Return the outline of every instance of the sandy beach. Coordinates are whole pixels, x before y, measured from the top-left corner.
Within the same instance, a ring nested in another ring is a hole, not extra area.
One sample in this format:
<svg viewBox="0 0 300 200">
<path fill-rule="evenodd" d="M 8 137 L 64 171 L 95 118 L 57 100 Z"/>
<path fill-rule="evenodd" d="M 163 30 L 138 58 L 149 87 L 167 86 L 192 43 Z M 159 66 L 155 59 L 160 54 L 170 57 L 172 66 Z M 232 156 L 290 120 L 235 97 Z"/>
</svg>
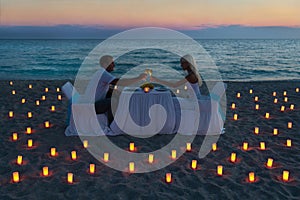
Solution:
<svg viewBox="0 0 300 200">
<path fill-rule="evenodd" d="M 300 88 L 300 81 L 229 82 L 226 90 L 227 102 L 227 112 L 225 125 L 226 133 L 221 136 L 217 144 L 217 151 L 211 151 L 204 159 L 198 159 L 198 152 L 204 136 L 197 136 L 192 145 L 192 151 L 186 153 L 170 166 L 154 172 L 142 174 L 132 174 L 116 171 L 106 166 L 92 157 L 84 147 L 79 137 L 65 137 L 64 132 L 66 127 L 67 109 L 67 100 L 61 91 L 56 91 L 67 81 L 39 81 L 31 80 L 19 81 L 0 81 L 1 91 L 0 125 L 1 129 L 0 139 L 2 144 L 0 152 L 0 199 L 146 199 L 272 199 L 300 199 L 300 193 L 300 132 L 300 94 L 296 88 Z M 133 139 L 139 152 L 146 152 L 165 145 L 174 135 L 157 135 L 149 139 Z M 133 138 L 126 136 L 117 136 L 109 138 L 121 148 L 126 149 Z M 20 182 L 14 183 L 12 179 L 13 172 L 19 172 Z M 67 183 L 67 175 L 70 171 L 74 176 L 74 184 Z M 45 166 L 49 166 L 49 176 L 44 177 L 41 170 Z M 57 156 L 51 158 L 49 150 L 53 147 L 57 148 Z M 198 165 L 196 171 L 190 168 L 192 160 L 198 160 Z M 165 177 L 166 173 L 172 173 L 172 183 L 166 183 Z M 89 174 L 89 166 L 92 162 L 96 167 L 95 174 Z M 216 172 L 218 164 L 223 166 L 223 175 L 219 176 Z M 251 172 L 255 172 L 254 182 L 250 182 L 247 175 Z M 284 169 L 289 172 L 289 177 L 285 182 L 282 177 Z M 77 160 L 72 160 L 70 154 L 74 149 L 77 153 Z M 23 161 L 20 166 L 16 162 L 18 155 L 23 155 Z M 236 161 L 231 163 L 230 158 L 232 152 L 236 153 Z M 273 159 L 272 167 L 265 166 L 269 157 Z M 28 139 L 33 139 L 33 144 L 32 148 L 27 147 Z M 242 149 L 244 141 L 248 143 L 248 150 Z M 18 139 L 14 142 L 12 137 L 13 133 L 17 133 Z M 32 134 L 26 133 L 27 126 L 32 128 Z M 50 128 L 43 127 L 46 121 L 50 122 Z M 265 150 L 261 149 L 260 142 L 265 142 Z M 32 117 L 28 119 L 28 112 L 32 112 Z M 255 134 L 255 127 L 259 127 L 259 132 Z M 238 119 L 234 121 L 234 114 L 238 115 Z M 287 140 L 291 141 L 291 146 L 287 146 Z M 58 95 L 62 95 L 62 100 L 58 100 Z M 278 129 L 278 134 L 274 134 L 274 129 Z M 55 106 L 55 110 L 51 111 L 51 106 Z M 258 109 L 254 109 L 256 105 L 260 105 Z M 14 114 L 9 117 L 10 110 Z M 36 100 L 41 104 L 36 106 Z M 233 102 L 236 108 L 231 108 Z M 266 113 L 270 115 L 267 120 Z M 239 92 L 241 97 L 236 97 Z M 257 103 L 254 97 L 258 97 Z M 46 99 L 42 100 L 43 94 Z M 274 103 L 276 97 L 278 102 Z M 48 93 L 45 88 L 49 89 Z"/>
</svg>

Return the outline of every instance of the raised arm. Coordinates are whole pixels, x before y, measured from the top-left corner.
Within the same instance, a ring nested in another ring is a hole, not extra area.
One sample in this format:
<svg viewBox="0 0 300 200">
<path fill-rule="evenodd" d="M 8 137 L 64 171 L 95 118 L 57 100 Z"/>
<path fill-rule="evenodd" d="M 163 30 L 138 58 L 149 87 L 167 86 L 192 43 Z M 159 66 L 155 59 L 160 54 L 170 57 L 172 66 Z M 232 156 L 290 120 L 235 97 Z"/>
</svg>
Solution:
<svg viewBox="0 0 300 200">
<path fill-rule="evenodd" d="M 131 85 L 141 80 L 145 80 L 147 76 L 147 74 L 143 73 L 141 74 L 137 77 L 133 78 L 128 78 L 118 79 L 118 78 L 113 80 L 110 84 L 114 85 L 125 86 Z"/>
</svg>

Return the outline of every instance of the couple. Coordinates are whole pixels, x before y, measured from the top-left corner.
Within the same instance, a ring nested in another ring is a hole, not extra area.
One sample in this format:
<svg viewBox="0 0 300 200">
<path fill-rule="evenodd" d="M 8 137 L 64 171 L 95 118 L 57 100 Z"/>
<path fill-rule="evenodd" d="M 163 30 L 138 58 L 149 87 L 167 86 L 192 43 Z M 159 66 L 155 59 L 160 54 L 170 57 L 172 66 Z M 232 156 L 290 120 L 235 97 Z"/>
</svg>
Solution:
<svg viewBox="0 0 300 200">
<path fill-rule="evenodd" d="M 105 69 L 98 83 L 95 96 L 96 101 L 95 106 L 96 114 L 100 114 L 107 113 L 108 125 L 112 124 L 113 118 L 113 114 L 111 104 L 112 99 L 111 99 L 113 88 L 116 85 L 123 86 L 127 86 L 146 79 L 148 74 L 144 73 L 140 74 L 138 77 L 134 78 L 123 79 L 119 79 L 113 76 L 110 72 L 114 71 L 114 66 L 115 68 L 113 57 L 109 55 L 105 55 L 100 58 L 100 66 Z M 191 55 L 185 55 L 180 59 L 180 63 L 183 70 L 188 72 L 184 79 L 180 80 L 176 82 L 170 82 L 159 79 L 153 76 L 149 77 L 151 82 L 156 82 L 169 87 L 177 87 L 183 85 L 188 82 L 189 82 L 197 98 L 200 98 L 201 95 L 199 86 L 203 85 L 202 84 L 202 80 L 197 70 L 195 61 Z"/>
</svg>

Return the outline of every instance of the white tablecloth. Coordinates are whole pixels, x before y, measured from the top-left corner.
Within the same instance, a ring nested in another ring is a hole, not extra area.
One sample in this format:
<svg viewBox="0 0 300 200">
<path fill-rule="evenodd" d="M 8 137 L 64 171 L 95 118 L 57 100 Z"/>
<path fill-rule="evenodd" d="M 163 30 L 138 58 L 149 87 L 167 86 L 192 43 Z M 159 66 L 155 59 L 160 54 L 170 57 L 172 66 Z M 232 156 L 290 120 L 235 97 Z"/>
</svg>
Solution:
<svg viewBox="0 0 300 200">
<path fill-rule="evenodd" d="M 136 91 L 129 91 L 125 89 L 121 94 L 119 100 L 118 108 L 115 114 L 114 120 L 110 127 L 114 133 L 119 134 L 127 133 L 131 135 L 151 135 L 155 134 L 160 133 L 168 134 L 175 133 L 175 127 L 176 119 L 174 106 L 172 98 L 170 91 L 157 91 L 154 89 L 148 93 L 144 93 L 140 88 Z"/>
</svg>

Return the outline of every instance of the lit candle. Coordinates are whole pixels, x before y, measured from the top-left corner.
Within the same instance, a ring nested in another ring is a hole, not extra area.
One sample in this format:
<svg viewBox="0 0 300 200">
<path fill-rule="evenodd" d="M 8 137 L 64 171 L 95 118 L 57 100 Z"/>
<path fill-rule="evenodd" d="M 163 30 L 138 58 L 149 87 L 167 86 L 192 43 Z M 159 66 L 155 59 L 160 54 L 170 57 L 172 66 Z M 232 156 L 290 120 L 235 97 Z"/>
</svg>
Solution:
<svg viewBox="0 0 300 200">
<path fill-rule="evenodd" d="M 28 118 L 32 118 L 32 112 L 28 112 L 27 114 Z"/>
<path fill-rule="evenodd" d="M 95 164 L 90 164 L 89 167 L 89 172 L 92 174 L 96 173 L 95 172 Z"/>
<path fill-rule="evenodd" d="M 39 106 L 40 105 L 40 101 L 38 100 L 36 100 L 36 105 Z"/>
<path fill-rule="evenodd" d="M 285 97 L 284 100 L 284 102 L 288 102 L 288 97 Z"/>
<path fill-rule="evenodd" d="M 283 94 L 285 96 L 287 96 L 287 91 L 284 91 Z"/>
<path fill-rule="evenodd" d="M 217 150 L 217 145 L 218 144 L 214 143 L 212 145 L 212 150 L 215 151 Z"/>
<path fill-rule="evenodd" d="M 129 165 L 129 172 L 133 173 L 134 172 L 134 168 L 135 168 L 134 162 L 130 162 Z"/>
<path fill-rule="evenodd" d="M 272 158 L 268 158 L 267 163 L 268 164 L 266 164 L 268 168 L 271 168 L 273 165 L 273 159 Z"/>
<path fill-rule="evenodd" d="M 30 149 L 33 145 L 33 140 L 32 139 L 28 139 L 27 142 L 28 149 L 29 147 Z"/>
<path fill-rule="evenodd" d="M 279 129 L 275 128 L 273 130 L 273 135 L 278 135 L 278 130 Z"/>
<path fill-rule="evenodd" d="M 177 155 L 177 154 L 176 150 L 172 150 L 171 155 L 172 159 L 176 159 Z"/>
<path fill-rule="evenodd" d="M 238 99 L 239 97 L 240 99 L 241 95 L 238 91 L 237 96 Z"/>
<path fill-rule="evenodd" d="M 149 154 L 148 159 L 148 161 L 151 165 L 154 161 L 154 155 L 153 154 Z"/>
<path fill-rule="evenodd" d="M 250 88 L 249 93 L 252 94 L 253 92 L 252 88 L 251 90 Z"/>
<path fill-rule="evenodd" d="M 26 101 L 26 99 L 22 98 L 21 102 L 23 105 Z"/>
<path fill-rule="evenodd" d="M 83 140 L 83 147 L 86 148 L 88 147 L 88 140 Z"/>
<path fill-rule="evenodd" d="M 28 86 L 29 89 L 32 89 L 32 85 L 30 83 Z"/>
<path fill-rule="evenodd" d="M 288 181 L 289 179 L 289 171 L 285 170 L 284 169 L 282 177 L 283 181 Z"/>
<path fill-rule="evenodd" d="M 42 170 L 43 177 L 44 176 L 48 176 L 49 174 L 49 170 L 47 166 L 44 166 Z"/>
<path fill-rule="evenodd" d="M 13 82 L 11 81 L 8 83 L 11 85 L 13 85 Z"/>
<path fill-rule="evenodd" d="M 286 145 L 287 147 L 291 147 L 292 145 L 292 140 L 291 139 L 287 139 L 286 141 Z"/>
<path fill-rule="evenodd" d="M 73 173 L 67 173 L 67 182 L 70 184 L 74 183 L 73 182 Z"/>
<path fill-rule="evenodd" d="M 285 106 L 281 106 L 280 112 L 281 111 L 282 113 L 285 109 Z"/>
<path fill-rule="evenodd" d="M 22 155 L 18 155 L 16 163 L 19 165 L 22 165 L 23 161 L 23 159 Z"/>
<path fill-rule="evenodd" d="M 135 150 L 135 146 L 133 142 L 132 141 L 129 145 L 129 150 L 132 152 L 136 151 Z"/>
<path fill-rule="evenodd" d="M 234 163 L 235 161 L 236 163 L 236 153 L 232 152 L 234 153 L 231 153 L 231 156 L 230 161 Z"/>
<path fill-rule="evenodd" d="M 17 133 L 13 133 L 12 136 L 12 140 L 15 141 L 18 139 L 18 134 Z"/>
<path fill-rule="evenodd" d="M 195 170 L 196 168 L 197 170 L 197 160 L 192 160 L 191 167 L 191 168 Z"/>
<path fill-rule="evenodd" d="M 9 111 L 9 114 L 8 114 L 11 119 L 14 115 L 14 112 L 13 111 Z"/>
<path fill-rule="evenodd" d="M 72 160 L 76 160 L 77 159 L 77 155 L 76 151 L 72 151 L 71 154 L 71 158 Z"/>
<path fill-rule="evenodd" d="M 255 173 L 254 172 L 250 172 L 249 175 L 249 182 L 254 182 L 255 180 Z"/>
<path fill-rule="evenodd" d="M 62 96 L 60 95 L 58 95 L 57 98 L 58 100 L 62 100 Z"/>
<path fill-rule="evenodd" d="M 46 96 L 44 94 L 42 97 L 43 102 L 45 99 L 46 101 Z"/>
<path fill-rule="evenodd" d="M 117 90 L 118 88 L 118 86 L 116 84 L 114 87 L 114 90 Z"/>
<path fill-rule="evenodd" d="M 259 104 L 256 104 L 255 107 L 256 110 L 259 110 Z"/>
<path fill-rule="evenodd" d="M 234 120 L 238 120 L 238 114 L 234 114 Z"/>
<path fill-rule="evenodd" d="M 104 154 L 103 158 L 104 162 L 108 162 L 109 160 L 109 153 L 104 153 Z"/>
<path fill-rule="evenodd" d="M 53 104 L 51 107 L 51 111 L 55 111 L 55 106 Z"/>
<path fill-rule="evenodd" d="M 278 94 L 275 92 L 273 92 L 273 96 L 276 96 Z"/>
<path fill-rule="evenodd" d="M 255 127 L 254 133 L 257 134 L 259 134 L 259 127 Z"/>
<path fill-rule="evenodd" d="M 149 87 L 145 87 L 144 90 L 145 93 L 147 93 L 151 90 L 150 89 Z"/>
<path fill-rule="evenodd" d="M 297 88 L 294 90 L 298 93 L 299 92 L 299 88 Z"/>
<path fill-rule="evenodd" d="M 234 103 L 232 103 L 231 108 L 234 109 L 236 108 L 236 104 Z"/>
<path fill-rule="evenodd" d="M 243 150 L 248 150 L 248 144 L 249 143 L 245 142 L 243 144 Z"/>
<path fill-rule="evenodd" d="M 13 172 L 13 181 L 14 183 L 18 183 L 20 180 L 19 176 L 19 172 Z"/>
<path fill-rule="evenodd" d="M 16 93 L 16 91 L 14 90 L 12 90 L 12 95 L 15 95 Z"/>
<path fill-rule="evenodd" d="M 270 118 L 270 114 L 268 113 L 266 113 L 265 116 L 266 119 L 269 119 Z"/>
<path fill-rule="evenodd" d="M 288 128 L 291 129 L 292 127 L 292 122 L 288 122 Z"/>
<path fill-rule="evenodd" d="M 56 148 L 52 147 L 50 150 L 50 154 L 53 158 L 54 157 L 57 155 L 56 150 Z"/>
<path fill-rule="evenodd" d="M 29 134 L 33 133 L 32 132 L 32 131 L 31 127 L 27 127 L 26 129 L 26 133 Z"/>
<path fill-rule="evenodd" d="M 45 128 L 49 128 L 50 126 L 50 122 L 49 121 L 45 121 L 44 124 Z"/>
<path fill-rule="evenodd" d="M 60 88 L 56 88 L 56 92 L 60 92 Z"/>
<path fill-rule="evenodd" d="M 48 92 L 50 90 L 47 88 L 45 88 L 45 92 Z"/>
<path fill-rule="evenodd" d="M 185 84 L 184 89 L 185 90 L 189 89 L 188 88 Z"/>
<path fill-rule="evenodd" d="M 171 183 L 172 181 L 172 177 L 171 173 L 166 173 L 166 178 L 165 176 L 166 183 Z"/>
<path fill-rule="evenodd" d="M 258 100 L 258 96 L 254 96 L 256 97 L 254 99 L 256 103 Z"/>
<path fill-rule="evenodd" d="M 260 148 L 261 150 L 265 150 L 265 142 L 260 142 Z"/>
<path fill-rule="evenodd" d="M 186 143 L 186 151 L 191 151 L 192 150 L 191 143 Z"/>
<path fill-rule="evenodd" d="M 275 105 L 276 104 L 278 103 L 278 99 L 276 97 L 274 100 Z"/>
<path fill-rule="evenodd" d="M 291 104 L 290 106 L 290 110 L 294 110 L 294 104 Z"/>
<path fill-rule="evenodd" d="M 177 88 L 176 93 L 179 94 L 180 92 L 179 88 L 178 90 Z"/>
<path fill-rule="evenodd" d="M 223 174 L 223 166 L 222 165 L 218 165 L 217 168 L 217 174 L 220 176 L 224 175 Z"/>
</svg>

